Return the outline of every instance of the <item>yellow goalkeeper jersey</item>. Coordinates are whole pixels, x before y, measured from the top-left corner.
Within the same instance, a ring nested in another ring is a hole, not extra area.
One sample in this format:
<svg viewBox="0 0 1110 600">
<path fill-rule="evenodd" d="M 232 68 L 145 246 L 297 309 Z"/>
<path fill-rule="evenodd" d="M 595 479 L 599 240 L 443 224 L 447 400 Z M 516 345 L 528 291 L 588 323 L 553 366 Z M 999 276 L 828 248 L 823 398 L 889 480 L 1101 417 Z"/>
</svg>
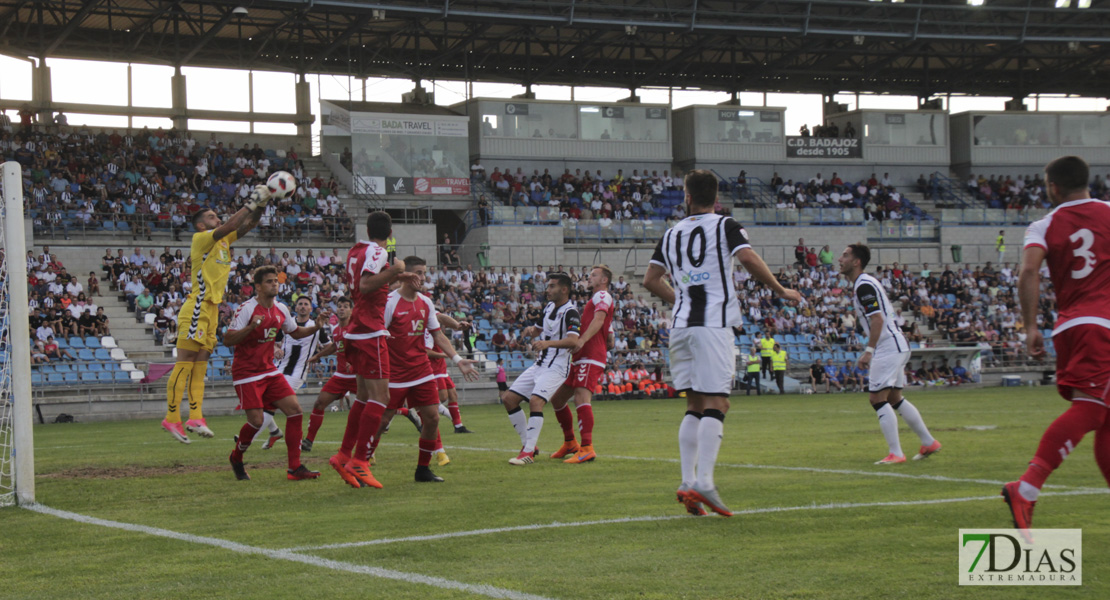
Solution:
<svg viewBox="0 0 1110 600">
<path fill-rule="evenodd" d="M 191 250 L 192 288 L 189 298 L 199 302 L 218 304 L 222 301 L 226 288 L 232 264 L 230 245 L 237 240 L 237 232 L 233 231 L 219 240 L 214 239 L 214 230 L 195 233 L 192 239 Z"/>
</svg>

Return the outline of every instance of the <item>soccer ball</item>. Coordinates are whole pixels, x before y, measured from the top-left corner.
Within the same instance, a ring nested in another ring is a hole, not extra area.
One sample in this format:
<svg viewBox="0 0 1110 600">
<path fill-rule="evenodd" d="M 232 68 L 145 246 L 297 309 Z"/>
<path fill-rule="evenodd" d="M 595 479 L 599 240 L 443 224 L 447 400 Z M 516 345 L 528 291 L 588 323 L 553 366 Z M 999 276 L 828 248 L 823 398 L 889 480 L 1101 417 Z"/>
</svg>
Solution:
<svg viewBox="0 0 1110 600">
<path fill-rule="evenodd" d="M 269 176 L 266 184 L 272 199 L 277 200 L 285 199 L 293 194 L 297 188 L 295 178 L 289 173 L 285 171 L 278 171 Z"/>
</svg>

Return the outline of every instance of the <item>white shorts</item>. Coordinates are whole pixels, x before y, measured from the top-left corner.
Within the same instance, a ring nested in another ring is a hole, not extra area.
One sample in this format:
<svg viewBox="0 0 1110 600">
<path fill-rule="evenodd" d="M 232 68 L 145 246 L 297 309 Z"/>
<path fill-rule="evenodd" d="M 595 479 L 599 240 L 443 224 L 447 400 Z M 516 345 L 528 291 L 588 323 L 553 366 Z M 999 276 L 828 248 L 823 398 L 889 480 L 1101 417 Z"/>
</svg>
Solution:
<svg viewBox="0 0 1110 600">
<path fill-rule="evenodd" d="M 906 382 L 904 369 L 911 356 L 911 351 L 899 352 L 893 348 L 889 350 L 883 349 L 877 349 L 872 359 L 869 374 L 869 392 L 876 392 L 891 388 L 901 389 L 905 387 Z"/>
<path fill-rule="evenodd" d="M 713 395 L 729 395 L 736 370 L 734 354 L 735 336 L 730 328 L 701 327 L 673 328 L 670 334 L 670 368 L 674 386 L 677 391 L 691 391 L 702 394 Z"/>
<path fill-rule="evenodd" d="M 568 374 L 566 369 L 554 369 L 534 364 L 524 371 L 510 386 L 509 391 L 517 394 L 526 399 L 536 396 L 546 401 L 550 399 L 557 390 L 565 381 Z"/>
<path fill-rule="evenodd" d="M 305 385 L 303 380 L 295 378 L 291 376 L 283 374 L 283 376 L 291 388 L 295 391 L 301 389 Z"/>
</svg>

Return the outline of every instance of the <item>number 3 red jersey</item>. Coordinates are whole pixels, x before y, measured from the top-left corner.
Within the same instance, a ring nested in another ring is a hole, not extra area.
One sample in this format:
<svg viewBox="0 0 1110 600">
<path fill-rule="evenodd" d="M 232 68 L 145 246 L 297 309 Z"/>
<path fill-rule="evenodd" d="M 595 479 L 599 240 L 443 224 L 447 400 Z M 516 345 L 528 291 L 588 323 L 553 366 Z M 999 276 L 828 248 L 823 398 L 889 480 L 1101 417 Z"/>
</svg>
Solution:
<svg viewBox="0 0 1110 600">
<path fill-rule="evenodd" d="M 1047 263 L 1056 294 L 1059 314 L 1053 335 L 1076 325 L 1095 324 L 1110 329 L 1110 204 L 1099 200 L 1081 199 L 1061 204 L 1046 216 L 1030 225 L 1025 236 L 1024 247 L 1037 246 L 1045 249 Z"/>
<path fill-rule="evenodd" d="M 588 329 L 593 320 L 596 313 L 600 311 L 606 314 L 602 328 L 572 357 L 572 362 L 576 364 L 583 361 L 604 368 L 607 357 L 607 346 L 606 341 L 609 333 L 614 312 L 614 300 L 609 292 L 603 290 L 595 293 L 585 305 L 581 322 L 581 329 L 583 333 Z"/>
<path fill-rule="evenodd" d="M 361 241 L 349 250 L 346 261 L 348 286 L 354 303 L 350 321 L 345 331 L 347 340 L 369 339 L 386 335 L 384 317 L 386 299 L 389 293 L 388 286 L 383 286 L 368 294 L 362 294 L 359 289 L 360 280 L 364 274 L 374 275 L 389 267 L 386 250 L 374 242 Z"/>
<path fill-rule="evenodd" d="M 229 330 L 236 331 L 246 329 L 254 317 L 262 317 L 262 322 L 241 342 L 234 347 L 232 366 L 232 376 L 234 386 L 255 381 L 266 377 L 281 375 L 273 363 L 274 343 L 279 329 L 287 334 L 297 329 L 297 325 L 290 313 L 288 307 L 275 299 L 272 306 L 268 308 L 258 303 L 257 298 L 251 298 L 242 304 L 235 313 L 229 326 Z"/>
<path fill-rule="evenodd" d="M 428 297 L 418 293 L 415 299 L 411 301 L 404 298 L 397 290 L 388 295 L 385 312 L 385 322 L 391 337 L 389 345 L 390 374 L 389 379 L 389 388 L 409 387 L 435 379 L 425 348 L 425 331 L 434 332 L 440 328 L 435 308 L 432 302 Z"/>
</svg>

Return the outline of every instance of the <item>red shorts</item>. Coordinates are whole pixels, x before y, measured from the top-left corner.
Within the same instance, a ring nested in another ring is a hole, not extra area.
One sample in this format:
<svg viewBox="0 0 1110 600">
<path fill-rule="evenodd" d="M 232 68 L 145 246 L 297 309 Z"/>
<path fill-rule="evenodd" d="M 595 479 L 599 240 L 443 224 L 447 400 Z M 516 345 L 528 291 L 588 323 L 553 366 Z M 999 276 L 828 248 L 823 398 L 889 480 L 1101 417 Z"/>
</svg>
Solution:
<svg viewBox="0 0 1110 600">
<path fill-rule="evenodd" d="M 333 374 L 324 385 L 321 392 L 341 397 L 348 393 L 353 395 L 357 395 L 357 380 L 355 376 L 343 377 Z"/>
<path fill-rule="evenodd" d="M 1110 361 L 1107 357 L 1110 352 L 1110 329 L 1095 324 L 1084 324 L 1067 329 L 1053 335 L 1053 341 L 1057 354 L 1057 388 L 1062 397 L 1068 400 L 1072 400 L 1072 391 L 1080 391 L 1089 396 L 1097 398 L 1106 403 L 1110 400 Z"/>
<path fill-rule="evenodd" d="M 235 390 L 240 401 L 241 408 L 245 410 L 256 409 L 274 409 L 274 403 L 286 397 L 295 396 L 295 393 L 281 373 L 275 372 L 273 376 L 264 377 L 258 380 L 240 384 L 234 386 Z"/>
<path fill-rule="evenodd" d="M 437 390 L 442 390 L 455 389 L 456 385 L 448 374 L 441 376 L 437 376 L 435 380 L 437 385 Z"/>
<path fill-rule="evenodd" d="M 385 335 L 373 338 L 352 340 L 346 337 L 346 357 L 353 371 L 362 378 L 371 380 L 388 379 L 390 375 L 388 346 Z"/>
<path fill-rule="evenodd" d="M 437 388 L 434 379 L 408 387 L 389 387 L 390 395 L 388 410 L 396 410 L 406 405 L 410 408 L 417 408 L 423 406 L 437 406 L 440 402 Z"/>
<path fill-rule="evenodd" d="M 599 379 L 604 371 L 604 367 L 600 367 L 594 364 L 582 362 L 572 364 L 570 373 L 566 379 L 565 384 L 573 388 L 585 388 L 592 391 L 598 386 Z"/>
</svg>

